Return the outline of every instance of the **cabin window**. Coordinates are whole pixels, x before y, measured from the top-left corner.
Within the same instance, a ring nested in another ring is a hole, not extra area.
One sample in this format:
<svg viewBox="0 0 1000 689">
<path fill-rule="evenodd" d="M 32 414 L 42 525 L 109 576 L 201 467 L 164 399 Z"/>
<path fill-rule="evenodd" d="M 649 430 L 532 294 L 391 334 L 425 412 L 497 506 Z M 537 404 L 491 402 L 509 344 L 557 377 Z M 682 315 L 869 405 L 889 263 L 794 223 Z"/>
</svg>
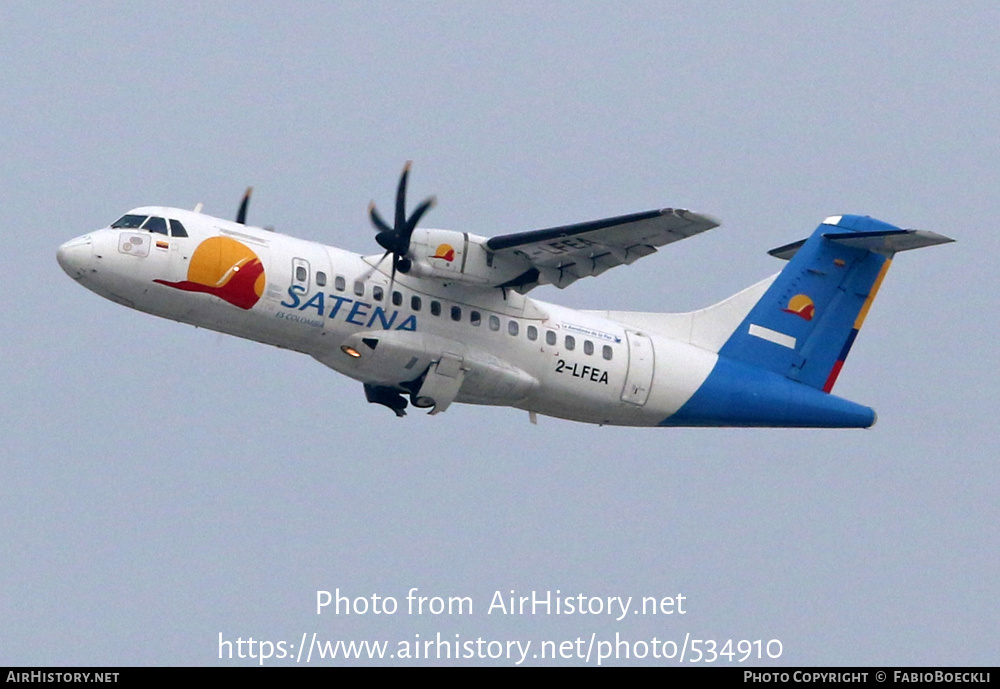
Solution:
<svg viewBox="0 0 1000 689">
<path fill-rule="evenodd" d="M 567 351 L 571 351 L 575 349 L 575 338 L 570 335 L 566 335 L 565 340 L 565 347 Z"/>
<path fill-rule="evenodd" d="M 165 219 L 161 217 L 151 216 L 141 228 L 151 232 L 166 235 L 168 234 L 167 225 Z"/>
<path fill-rule="evenodd" d="M 482 317 L 480 312 L 474 310 L 470 312 L 470 321 L 473 326 L 480 326 Z"/>
<path fill-rule="evenodd" d="M 316 280 L 317 286 L 322 287 L 326 286 L 327 282 L 327 277 L 324 271 L 316 271 Z"/>
<path fill-rule="evenodd" d="M 401 292 L 394 290 L 392 294 L 392 303 L 396 306 L 400 306 L 403 302 L 403 296 Z"/>
<path fill-rule="evenodd" d="M 528 325 L 526 333 L 529 340 L 533 341 L 537 340 L 538 334 L 537 328 L 533 325 Z"/>
<path fill-rule="evenodd" d="M 512 320 L 508 322 L 508 331 L 509 335 L 513 336 L 517 336 L 519 331 L 519 326 L 517 321 Z"/>
<path fill-rule="evenodd" d="M 357 296 L 364 296 L 365 292 L 365 283 L 359 279 L 354 282 L 354 294 Z"/>
<path fill-rule="evenodd" d="M 603 358 L 606 360 L 612 361 L 613 353 L 612 347 L 608 345 L 604 345 L 602 351 Z"/>
<path fill-rule="evenodd" d="M 594 347 L 593 342 L 589 340 L 585 340 L 583 348 L 586 355 L 592 355 L 594 352 Z"/>
<path fill-rule="evenodd" d="M 344 291 L 346 288 L 346 281 L 344 276 L 338 275 L 335 278 L 335 289 L 339 291 Z"/>
<path fill-rule="evenodd" d="M 545 338 L 547 344 L 552 346 L 556 345 L 557 340 L 557 336 L 555 332 L 551 330 L 547 330 Z"/>
<path fill-rule="evenodd" d="M 430 303 L 430 311 L 433 316 L 441 316 L 441 303 L 433 299 Z"/>
<path fill-rule="evenodd" d="M 489 326 L 491 330 L 495 331 L 499 331 L 500 327 L 500 322 L 499 318 L 495 315 L 489 315 Z"/>
<path fill-rule="evenodd" d="M 422 301 L 420 297 L 414 294 L 411 298 L 411 309 L 414 311 L 420 311 L 422 307 Z"/>
<path fill-rule="evenodd" d="M 380 286 L 374 286 L 372 295 L 375 301 L 382 301 L 384 296 L 384 289 Z"/>
<path fill-rule="evenodd" d="M 460 307 L 456 305 L 457 306 L 452 306 L 450 311 L 451 315 L 451 319 L 456 322 L 461 321 L 462 317 L 462 311 Z"/>
<path fill-rule="evenodd" d="M 170 222 L 171 235 L 174 237 L 187 237 L 188 235 L 183 225 L 178 221 L 174 219 L 170 219 L 169 224 Z"/>
<path fill-rule="evenodd" d="M 111 225 L 111 228 L 134 229 L 139 228 L 147 218 L 149 216 L 141 215 L 125 215 Z"/>
<path fill-rule="evenodd" d="M 301 258 L 293 258 L 292 262 L 293 284 L 298 287 L 304 290 L 308 289 L 310 282 L 310 270 L 308 261 Z"/>
</svg>

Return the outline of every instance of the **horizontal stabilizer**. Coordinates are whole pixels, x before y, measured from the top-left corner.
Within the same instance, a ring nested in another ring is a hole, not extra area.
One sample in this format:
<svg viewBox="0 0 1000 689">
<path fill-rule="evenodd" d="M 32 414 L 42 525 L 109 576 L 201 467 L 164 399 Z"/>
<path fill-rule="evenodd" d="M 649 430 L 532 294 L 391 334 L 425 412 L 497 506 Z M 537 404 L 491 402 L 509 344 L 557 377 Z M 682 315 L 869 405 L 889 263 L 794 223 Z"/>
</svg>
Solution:
<svg viewBox="0 0 1000 689">
<path fill-rule="evenodd" d="M 771 250 L 767 253 L 777 258 L 784 260 L 790 260 L 801 247 L 806 243 L 807 239 L 803 239 Z"/>
<path fill-rule="evenodd" d="M 914 230 L 882 230 L 869 232 L 825 233 L 824 237 L 835 242 L 848 246 L 890 256 L 897 252 L 952 242 L 951 238 L 933 232 Z"/>
<path fill-rule="evenodd" d="M 926 231 L 896 229 L 865 232 L 823 233 L 823 237 L 840 244 L 892 257 L 896 252 L 921 248 L 956 241 L 951 238 L 937 233 Z M 803 239 L 771 250 L 767 253 L 779 259 L 790 260 L 807 240 Z"/>
</svg>

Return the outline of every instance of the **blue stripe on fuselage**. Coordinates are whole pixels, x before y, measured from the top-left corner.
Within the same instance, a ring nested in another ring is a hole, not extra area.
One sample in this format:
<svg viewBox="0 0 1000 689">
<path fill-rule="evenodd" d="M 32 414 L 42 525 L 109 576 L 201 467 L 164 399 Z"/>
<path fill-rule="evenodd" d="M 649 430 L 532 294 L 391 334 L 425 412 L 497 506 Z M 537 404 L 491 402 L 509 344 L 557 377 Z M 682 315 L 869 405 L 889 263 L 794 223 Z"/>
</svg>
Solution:
<svg viewBox="0 0 1000 689">
<path fill-rule="evenodd" d="M 712 372 L 691 398 L 674 414 L 660 422 L 660 426 L 733 426 L 756 427 L 823 427 L 828 428 L 871 427 L 876 419 L 874 410 L 791 380 L 779 374 L 720 356 Z"/>
</svg>

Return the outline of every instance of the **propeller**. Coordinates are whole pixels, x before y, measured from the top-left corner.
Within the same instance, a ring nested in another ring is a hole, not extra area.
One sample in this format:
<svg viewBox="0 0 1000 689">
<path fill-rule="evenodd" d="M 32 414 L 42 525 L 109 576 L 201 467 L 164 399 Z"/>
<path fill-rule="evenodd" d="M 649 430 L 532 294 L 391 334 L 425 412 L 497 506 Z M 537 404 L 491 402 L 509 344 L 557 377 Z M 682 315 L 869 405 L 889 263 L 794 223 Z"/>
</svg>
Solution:
<svg viewBox="0 0 1000 689">
<path fill-rule="evenodd" d="M 235 222 L 246 225 L 245 223 L 249 201 L 253 190 L 253 186 L 249 186 L 246 190 L 239 207 Z"/>
<path fill-rule="evenodd" d="M 385 222 L 376 209 L 374 201 L 369 204 L 368 211 L 372 222 L 378 231 L 376 235 L 376 242 L 386 250 L 376 265 L 376 269 L 385 258 L 392 254 L 392 267 L 390 289 L 391 294 L 397 269 L 404 274 L 409 271 L 412 263 L 406 255 L 409 250 L 412 235 L 420 219 L 437 202 L 433 196 L 424 200 L 407 219 L 406 212 L 406 192 L 408 176 L 413 161 L 407 161 L 403 169 L 397 189 L 394 219 L 392 226 Z"/>
</svg>

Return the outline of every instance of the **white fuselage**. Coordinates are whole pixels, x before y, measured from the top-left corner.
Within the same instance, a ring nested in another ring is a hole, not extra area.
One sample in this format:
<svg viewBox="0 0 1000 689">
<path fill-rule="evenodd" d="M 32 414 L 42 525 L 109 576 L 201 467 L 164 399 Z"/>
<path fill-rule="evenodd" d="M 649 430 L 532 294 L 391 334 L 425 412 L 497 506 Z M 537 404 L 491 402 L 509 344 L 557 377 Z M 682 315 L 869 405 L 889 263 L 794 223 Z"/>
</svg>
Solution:
<svg viewBox="0 0 1000 689">
<path fill-rule="evenodd" d="M 647 330 L 641 330 L 601 316 L 527 298 L 514 291 L 398 274 L 390 287 L 389 264 L 329 246 L 180 209 L 151 207 L 131 211 L 180 221 L 188 236 L 152 233 L 141 229 L 104 228 L 66 243 L 59 251 L 60 264 L 75 280 L 108 299 L 151 314 L 308 354 L 339 372 L 368 384 L 392 386 L 416 379 L 434 363 L 440 372 L 462 370 L 454 402 L 511 406 L 551 416 L 599 424 L 655 426 L 679 409 L 707 378 L 717 359 L 715 352 Z M 259 278 L 237 285 L 237 270 L 251 270 L 252 258 L 259 259 Z M 360 357 L 349 356 L 343 349 L 349 345 Z"/>
</svg>

